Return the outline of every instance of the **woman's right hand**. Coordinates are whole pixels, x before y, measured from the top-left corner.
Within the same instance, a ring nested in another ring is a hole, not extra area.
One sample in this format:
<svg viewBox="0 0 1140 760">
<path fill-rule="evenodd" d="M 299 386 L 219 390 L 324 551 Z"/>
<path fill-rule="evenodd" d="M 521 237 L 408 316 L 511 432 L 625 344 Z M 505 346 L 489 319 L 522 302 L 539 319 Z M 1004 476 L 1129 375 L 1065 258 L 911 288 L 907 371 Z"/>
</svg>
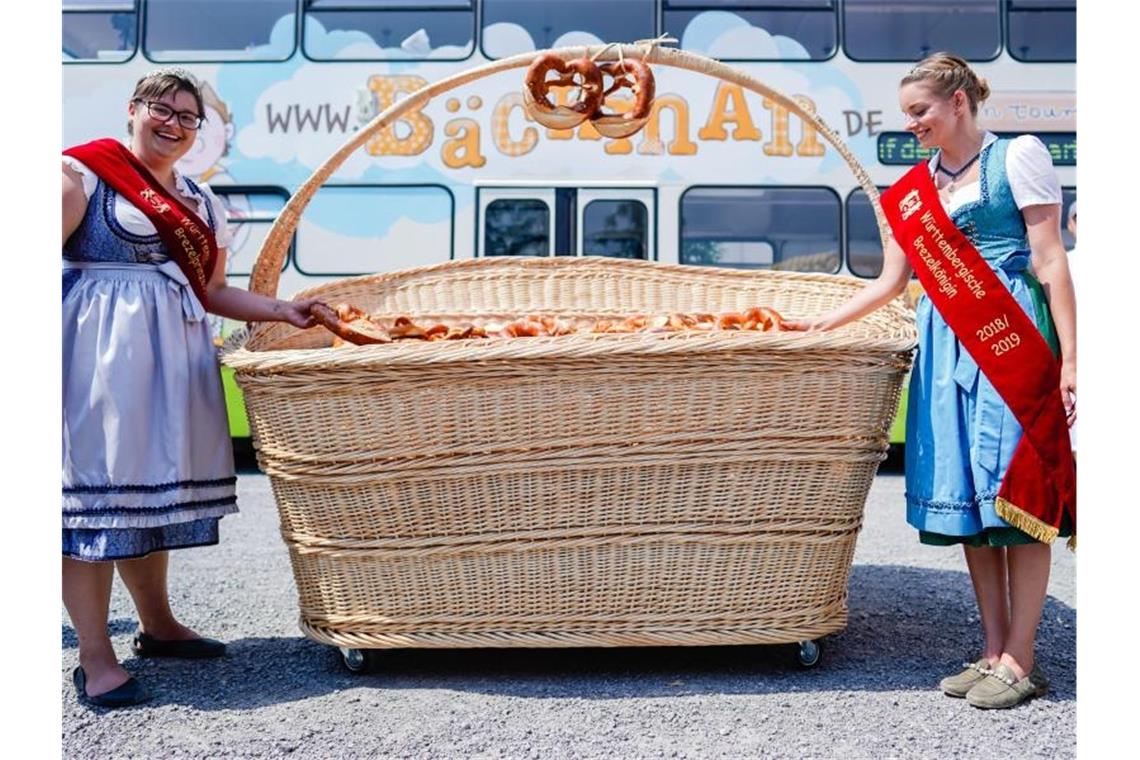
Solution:
<svg viewBox="0 0 1140 760">
<path fill-rule="evenodd" d="M 316 298 L 310 298 L 297 301 L 279 301 L 279 315 L 277 319 L 303 329 L 311 328 L 317 324 L 316 318 L 311 313 L 311 306 L 323 302 Z"/>
</svg>

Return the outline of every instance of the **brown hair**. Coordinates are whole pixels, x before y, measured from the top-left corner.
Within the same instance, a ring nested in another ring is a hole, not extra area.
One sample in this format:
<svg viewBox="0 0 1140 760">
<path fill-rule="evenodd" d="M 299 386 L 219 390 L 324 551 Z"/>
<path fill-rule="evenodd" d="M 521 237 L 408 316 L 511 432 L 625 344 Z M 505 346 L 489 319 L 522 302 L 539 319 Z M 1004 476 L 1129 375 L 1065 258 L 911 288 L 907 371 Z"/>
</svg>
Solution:
<svg viewBox="0 0 1140 760">
<path fill-rule="evenodd" d="M 977 116 L 978 106 L 990 96 L 990 89 L 986 80 L 975 73 L 964 59 L 947 52 L 937 52 L 923 59 L 901 79 L 900 87 L 911 83 L 920 82 L 927 84 L 936 94 L 948 100 L 959 88 L 963 91 L 969 101 L 972 114 Z"/>
<path fill-rule="evenodd" d="M 130 102 L 152 100 L 183 91 L 192 95 L 195 101 L 199 115 L 205 118 L 205 109 L 201 90 L 197 79 L 188 71 L 184 69 L 171 67 L 150 71 L 140 78 L 131 97 Z M 128 134 L 132 133 L 132 126 L 128 121 Z"/>
</svg>

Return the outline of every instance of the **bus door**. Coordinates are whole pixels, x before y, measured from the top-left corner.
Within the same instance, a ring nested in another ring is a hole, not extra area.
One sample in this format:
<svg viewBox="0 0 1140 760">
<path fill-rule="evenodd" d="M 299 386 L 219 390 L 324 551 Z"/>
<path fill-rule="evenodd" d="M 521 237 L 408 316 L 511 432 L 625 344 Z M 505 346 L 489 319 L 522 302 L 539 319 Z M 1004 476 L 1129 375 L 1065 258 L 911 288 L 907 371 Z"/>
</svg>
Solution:
<svg viewBox="0 0 1140 760">
<path fill-rule="evenodd" d="M 556 207 L 557 201 L 555 188 L 492 188 L 480 187 L 476 189 L 478 213 L 478 256 L 549 256 L 555 252 Z"/>
<path fill-rule="evenodd" d="M 476 188 L 478 215 L 478 256 L 513 255 L 517 256 L 594 255 L 656 260 L 656 194 L 654 188 L 583 187 L 496 187 L 482 186 Z"/>
<path fill-rule="evenodd" d="M 651 188 L 584 188 L 577 191 L 577 226 L 576 231 L 577 251 L 580 255 L 601 256 L 649 260 L 656 260 L 656 203 L 655 190 Z"/>
</svg>

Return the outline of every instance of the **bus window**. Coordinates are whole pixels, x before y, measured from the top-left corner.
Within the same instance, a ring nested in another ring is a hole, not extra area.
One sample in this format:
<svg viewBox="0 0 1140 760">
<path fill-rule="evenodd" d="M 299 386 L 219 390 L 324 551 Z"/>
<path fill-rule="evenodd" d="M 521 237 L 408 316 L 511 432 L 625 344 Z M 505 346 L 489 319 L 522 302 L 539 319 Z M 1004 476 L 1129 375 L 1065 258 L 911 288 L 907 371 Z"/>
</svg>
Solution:
<svg viewBox="0 0 1140 760">
<path fill-rule="evenodd" d="M 540 49 L 614 42 L 628 42 L 655 37 L 655 0 L 577 0 L 573 2 L 536 2 L 532 0 L 483 0 L 482 49 L 487 58 L 499 58 Z"/>
<path fill-rule="evenodd" d="M 634 259 L 648 259 L 648 212 L 645 204 L 639 201 L 613 200 L 595 200 L 588 202 L 583 211 L 583 241 L 582 254 Z"/>
<path fill-rule="evenodd" d="M 1072 187 L 1062 187 L 1062 205 L 1060 221 L 1061 231 L 1063 243 L 1066 250 L 1070 250 L 1076 246 L 1077 242 L 1072 234 L 1067 227 L 1069 210 L 1072 205 L 1077 199 L 1076 188 Z"/>
<path fill-rule="evenodd" d="M 303 33 L 303 48 L 306 56 L 315 60 L 383 60 L 406 59 L 458 60 L 468 58 L 474 50 L 475 10 L 473 0 L 306 0 Z"/>
<path fill-rule="evenodd" d="M 239 61 L 243 60 L 276 61 L 288 59 L 295 49 L 295 0 L 149 0 L 145 17 L 144 50 L 148 58 L 155 61 Z"/>
<path fill-rule="evenodd" d="M 227 221 L 232 237 L 227 250 L 226 271 L 228 276 L 248 276 L 273 223 L 289 198 L 288 192 L 283 188 L 254 188 L 232 185 L 210 185 L 225 208 Z M 282 269 L 286 268 L 289 259 L 287 255 L 282 262 Z"/>
<path fill-rule="evenodd" d="M 847 219 L 847 268 L 856 276 L 867 278 L 875 278 L 880 274 L 883 264 L 883 251 L 874 214 L 865 192 L 862 188 L 854 190 L 848 197 L 846 205 Z M 1069 208 L 1076 200 L 1076 189 L 1071 187 L 1062 187 L 1062 206 L 1060 219 L 1062 239 L 1066 250 L 1075 246 L 1076 242 L 1066 226 Z M 879 187 L 880 191 L 886 188 Z"/>
<path fill-rule="evenodd" d="M 1076 17 L 1075 0 L 1009 0 L 1007 12 L 1007 49 L 1013 58 L 1029 62 L 1076 62 L 1076 37 L 1075 33 Z"/>
<path fill-rule="evenodd" d="M 781 60 L 802 59 L 823 60 L 831 57 L 836 51 L 838 36 L 837 2 L 833 0 L 784 0 L 763 2 L 759 0 L 663 0 L 663 30 L 668 31 L 678 38 L 682 49 L 723 60 Z"/>
<path fill-rule="evenodd" d="M 440 263 L 453 258 L 454 200 L 450 191 L 442 186 L 326 185 L 315 193 L 298 227 L 294 260 L 299 272 L 310 275 L 341 276 L 373 273 Z"/>
<path fill-rule="evenodd" d="M 883 250 L 874 213 L 866 193 L 862 188 L 858 188 L 848 196 L 846 204 L 847 223 L 846 232 L 847 266 L 851 273 L 859 277 L 874 278 L 880 274 L 883 266 Z"/>
<path fill-rule="evenodd" d="M 115 2 L 92 2 L 88 0 L 63 0 L 62 33 L 62 56 L 64 61 L 122 62 L 131 58 L 135 51 L 137 38 L 137 3 L 131 0 Z"/>
<path fill-rule="evenodd" d="M 550 251 L 550 208 L 545 201 L 534 199 L 498 199 L 488 204 L 484 212 L 485 238 L 484 256 L 547 256 Z"/>
<path fill-rule="evenodd" d="M 972 62 L 991 60 L 997 57 L 1001 48 L 1000 0 L 848 0 L 843 4 L 844 48 L 849 58 L 864 61 L 917 61 L 936 51 L 950 51 Z"/>
<path fill-rule="evenodd" d="M 837 273 L 840 268 L 841 202 L 833 190 L 819 187 L 699 187 L 687 190 L 681 197 L 680 262 L 684 264 L 698 264 L 750 269 L 775 269 L 808 272 Z"/>
</svg>

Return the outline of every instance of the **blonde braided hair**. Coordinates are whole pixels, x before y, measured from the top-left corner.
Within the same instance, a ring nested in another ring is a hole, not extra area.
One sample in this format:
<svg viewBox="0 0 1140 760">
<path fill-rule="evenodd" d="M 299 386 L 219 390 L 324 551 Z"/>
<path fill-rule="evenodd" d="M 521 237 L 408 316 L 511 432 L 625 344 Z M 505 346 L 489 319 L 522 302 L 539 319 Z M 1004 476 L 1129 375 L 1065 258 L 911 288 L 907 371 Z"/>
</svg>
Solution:
<svg viewBox="0 0 1140 760">
<path fill-rule="evenodd" d="M 916 82 L 926 83 L 935 94 L 945 99 L 950 99 L 956 90 L 962 90 L 969 101 L 972 114 L 977 116 L 978 106 L 990 96 L 990 87 L 984 78 L 977 75 L 965 60 L 958 56 L 945 52 L 937 52 L 923 59 L 902 78 L 900 86 Z"/>
</svg>

